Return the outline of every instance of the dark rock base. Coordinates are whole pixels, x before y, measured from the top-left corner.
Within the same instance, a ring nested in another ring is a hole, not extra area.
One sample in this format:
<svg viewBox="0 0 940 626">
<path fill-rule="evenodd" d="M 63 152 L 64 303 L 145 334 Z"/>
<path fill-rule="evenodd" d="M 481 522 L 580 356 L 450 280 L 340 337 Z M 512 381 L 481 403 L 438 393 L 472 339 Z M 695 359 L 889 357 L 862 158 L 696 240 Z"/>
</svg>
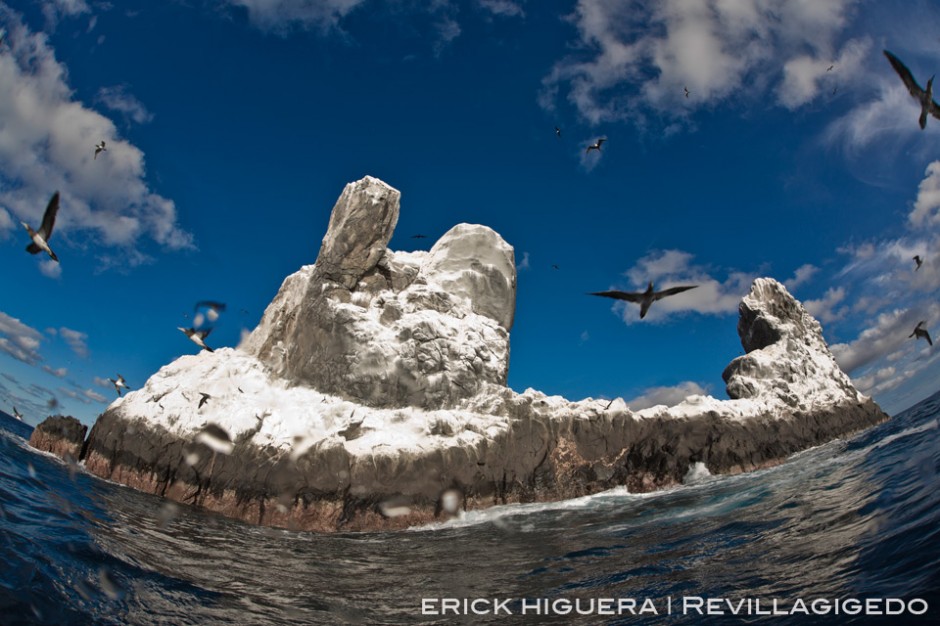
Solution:
<svg viewBox="0 0 940 626">
<path fill-rule="evenodd" d="M 154 427 L 107 413 L 101 415 L 91 432 L 82 457 L 88 472 L 148 492 L 256 524 L 324 532 L 398 529 L 447 519 L 441 495 L 452 489 L 461 494 L 460 509 L 473 510 L 500 504 L 555 501 L 588 495 L 624 485 L 634 493 L 658 490 L 680 483 L 692 464 L 700 461 L 714 474 L 732 474 L 781 464 L 789 455 L 878 424 L 889 418 L 871 399 L 809 414 L 763 415 L 736 422 L 708 413 L 692 418 L 635 418 L 624 413 L 605 413 L 586 418 L 550 419 L 533 414 L 521 416 L 508 433 L 475 448 L 452 447 L 418 455 L 353 457 L 342 446 L 316 447 L 293 461 L 284 451 L 238 442 L 227 456 Z M 30 444 L 63 456 L 81 450 L 72 430 L 39 426 Z"/>
</svg>

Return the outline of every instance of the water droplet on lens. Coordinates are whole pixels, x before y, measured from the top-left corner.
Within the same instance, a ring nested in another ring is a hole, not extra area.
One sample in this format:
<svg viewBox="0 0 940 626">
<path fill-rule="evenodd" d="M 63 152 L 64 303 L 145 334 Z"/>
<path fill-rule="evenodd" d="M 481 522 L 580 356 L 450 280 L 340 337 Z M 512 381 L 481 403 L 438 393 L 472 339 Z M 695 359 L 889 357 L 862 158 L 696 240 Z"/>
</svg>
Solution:
<svg viewBox="0 0 940 626">
<path fill-rule="evenodd" d="M 174 502 L 166 502 L 157 514 L 158 527 L 163 528 L 177 517 L 180 509 Z"/>
<path fill-rule="evenodd" d="M 99 571 L 99 584 L 102 590 L 110 600 L 120 600 L 123 595 L 121 590 L 114 582 L 111 578 L 106 568 L 101 568 Z"/>
<path fill-rule="evenodd" d="M 461 507 L 463 500 L 463 494 L 458 489 L 452 488 L 444 491 L 440 497 L 440 506 L 443 511 L 454 516 Z"/>
</svg>

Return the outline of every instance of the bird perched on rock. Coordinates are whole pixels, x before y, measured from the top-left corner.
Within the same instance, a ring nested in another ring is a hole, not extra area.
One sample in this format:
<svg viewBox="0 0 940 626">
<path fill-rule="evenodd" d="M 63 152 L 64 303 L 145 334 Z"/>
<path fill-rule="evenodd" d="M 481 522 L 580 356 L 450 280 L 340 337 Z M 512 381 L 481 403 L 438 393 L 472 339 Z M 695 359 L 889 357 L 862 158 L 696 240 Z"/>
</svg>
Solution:
<svg viewBox="0 0 940 626">
<path fill-rule="evenodd" d="M 586 152 L 587 154 L 592 150 L 596 150 L 600 152 L 602 144 L 606 141 L 606 138 L 599 138 L 596 143 L 587 147 Z"/>
<path fill-rule="evenodd" d="M 885 49 L 884 54 L 887 58 L 904 83 L 911 95 L 917 100 L 921 107 L 921 113 L 919 119 L 920 128 L 924 129 L 926 125 L 928 113 L 932 115 L 936 118 L 940 119 L 940 106 L 932 98 L 932 88 L 934 77 L 932 76 L 927 82 L 926 89 L 922 89 L 914 78 L 910 70 L 894 55 Z"/>
<path fill-rule="evenodd" d="M 197 330 L 193 328 L 189 328 L 177 327 L 180 331 L 187 335 L 188 338 L 202 348 L 213 353 L 213 349 L 206 345 L 204 340 L 210 333 L 212 329 Z"/>
<path fill-rule="evenodd" d="M 108 150 L 106 148 L 106 142 L 102 139 L 95 147 L 94 159 L 95 161 L 97 157 L 100 152 Z"/>
<path fill-rule="evenodd" d="M 929 345 L 932 346 L 932 341 L 930 336 L 928 332 L 925 327 L 927 321 L 920 321 L 915 328 L 911 335 L 909 335 L 909 338 L 922 338 L 926 339 Z"/>
<path fill-rule="evenodd" d="M 34 254 L 44 251 L 53 259 L 51 260 L 58 262 L 58 258 L 49 246 L 48 241 L 52 233 L 57 213 L 59 209 L 59 192 L 55 191 L 45 210 L 41 226 L 38 231 L 34 231 L 26 222 L 20 222 L 30 235 L 32 243 L 28 245 L 26 249 L 29 253 Z"/>
<path fill-rule="evenodd" d="M 913 258 L 916 264 L 915 271 L 920 269 L 921 265 L 923 264 L 923 260 L 919 255 L 915 255 Z"/>
<path fill-rule="evenodd" d="M 122 395 L 122 389 L 130 390 L 126 383 L 125 379 L 122 375 L 118 374 L 117 376 L 117 380 L 110 378 L 108 379 L 113 385 L 120 398 Z"/>
<path fill-rule="evenodd" d="M 647 288 L 644 292 L 626 292 L 615 290 L 599 292 L 592 292 L 587 294 L 612 298 L 640 304 L 640 319 L 644 318 L 653 302 L 657 300 L 689 290 L 697 287 L 697 285 L 672 287 L 661 291 L 654 291 L 653 282 L 650 281 Z"/>
</svg>

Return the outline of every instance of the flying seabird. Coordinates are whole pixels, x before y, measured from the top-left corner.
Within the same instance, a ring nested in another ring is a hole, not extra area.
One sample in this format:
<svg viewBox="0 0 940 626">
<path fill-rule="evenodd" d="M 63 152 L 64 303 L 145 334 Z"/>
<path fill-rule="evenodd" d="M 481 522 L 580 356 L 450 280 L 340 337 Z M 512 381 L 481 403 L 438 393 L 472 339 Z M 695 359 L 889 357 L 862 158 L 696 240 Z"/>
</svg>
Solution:
<svg viewBox="0 0 940 626">
<path fill-rule="evenodd" d="M 827 69 L 826 71 L 828 72 L 834 69 L 834 65 L 830 65 Z"/>
<path fill-rule="evenodd" d="M 919 255 L 915 255 L 913 258 L 916 264 L 915 271 L 920 269 L 921 266 L 923 262 L 923 260 Z"/>
<path fill-rule="evenodd" d="M 924 327 L 927 321 L 920 321 L 915 328 L 911 335 L 909 335 L 909 338 L 922 338 L 926 339 L 929 345 L 932 346 L 932 341 L 928 331 Z"/>
<path fill-rule="evenodd" d="M 204 341 L 205 339 L 210 333 L 212 329 L 197 330 L 193 328 L 189 328 L 177 327 L 180 331 L 187 335 L 188 338 L 202 348 L 213 353 L 213 349 L 206 345 Z"/>
<path fill-rule="evenodd" d="M 556 136 L 560 138 L 561 136 L 561 130 L 559 127 L 555 126 L 554 129 Z"/>
<path fill-rule="evenodd" d="M 599 138 L 596 143 L 592 145 L 587 147 L 586 154 L 593 150 L 601 151 L 601 146 L 606 140 L 606 138 Z"/>
<path fill-rule="evenodd" d="M 13 416 L 17 419 L 22 421 L 23 417 L 21 413 L 17 410 L 15 406 L 13 406 Z"/>
<path fill-rule="evenodd" d="M 560 269 L 558 265 L 556 264 L 552 264 L 552 269 L 557 270 L 559 270 Z"/>
<path fill-rule="evenodd" d="M 689 90 L 686 88 L 688 87 L 684 87 L 684 94 L 686 98 L 688 98 L 690 94 Z"/>
<path fill-rule="evenodd" d="M 106 142 L 102 139 L 95 147 L 94 159 L 95 161 L 97 157 L 100 152 L 108 150 L 106 148 Z"/>
<path fill-rule="evenodd" d="M 934 77 L 932 76 L 927 82 L 926 90 L 922 89 L 915 80 L 911 72 L 898 58 L 888 51 L 884 50 L 884 54 L 888 59 L 892 66 L 901 78 L 912 97 L 916 99 L 921 106 L 921 113 L 919 119 L 919 124 L 921 129 L 926 128 L 927 117 L 928 113 L 932 115 L 936 118 L 940 119 L 940 106 L 932 98 L 932 88 Z"/>
<path fill-rule="evenodd" d="M 35 231 L 25 222 L 21 222 L 29 234 L 33 242 L 25 248 L 29 253 L 34 254 L 44 251 L 53 259 L 51 260 L 58 262 L 58 258 L 48 245 L 48 240 L 51 236 L 59 206 L 59 192 L 55 191 L 45 210 L 41 226 L 39 230 Z"/>
<path fill-rule="evenodd" d="M 120 398 L 122 395 L 122 388 L 125 389 L 130 390 L 126 383 L 125 379 L 122 375 L 118 374 L 117 376 L 117 380 L 110 378 L 108 379 L 113 385 Z"/>
<path fill-rule="evenodd" d="M 206 393 L 200 392 L 201 397 L 198 404 L 197 409 L 199 409 L 212 397 L 211 395 Z"/>
<path fill-rule="evenodd" d="M 414 235 L 410 238 L 417 239 L 422 239 L 427 238 L 427 236 L 423 234 L 418 234 Z"/>
<path fill-rule="evenodd" d="M 644 292 L 626 292 L 615 290 L 600 292 L 592 292 L 587 294 L 612 298 L 640 304 L 640 319 L 644 318 L 653 302 L 662 298 L 680 293 L 697 287 L 697 285 L 673 287 L 656 292 L 653 288 L 653 282 L 650 281 L 647 288 Z"/>
</svg>

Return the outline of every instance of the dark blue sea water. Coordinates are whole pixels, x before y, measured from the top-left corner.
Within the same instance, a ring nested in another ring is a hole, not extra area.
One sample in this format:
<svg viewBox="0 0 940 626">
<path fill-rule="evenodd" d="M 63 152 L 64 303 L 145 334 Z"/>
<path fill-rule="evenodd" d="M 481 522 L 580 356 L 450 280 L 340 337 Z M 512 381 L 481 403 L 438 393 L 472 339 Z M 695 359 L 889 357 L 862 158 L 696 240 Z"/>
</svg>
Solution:
<svg viewBox="0 0 940 626">
<path fill-rule="evenodd" d="M 392 533 L 322 535 L 252 527 L 103 481 L 27 447 L 21 423 L 0 422 L 0 622 L 6 624 L 262 624 L 409 623 L 767 623 L 779 624 L 940 623 L 940 397 L 939 393 L 872 430 L 796 455 L 778 467 L 745 475 L 706 478 L 703 482 L 656 494 L 635 495 L 617 492 L 551 505 L 500 507 L 435 527 Z M 885 610 L 884 597 L 925 614 L 884 617 L 843 614 L 858 599 L 872 599 L 875 610 Z M 443 609 L 442 597 L 478 602 L 467 607 L 489 614 L 462 616 L 421 614 Z M 828 614 L 765 615 L 775 598 L 778 612 L 790 612 L 802 602 Z M 563 614 L 579 598 L 587 615 Z M 626 610 L 631 599 L 648 611 L 635 617 Z M 704 615 L 709 599 L 720 614 Z"/>
</svg>

